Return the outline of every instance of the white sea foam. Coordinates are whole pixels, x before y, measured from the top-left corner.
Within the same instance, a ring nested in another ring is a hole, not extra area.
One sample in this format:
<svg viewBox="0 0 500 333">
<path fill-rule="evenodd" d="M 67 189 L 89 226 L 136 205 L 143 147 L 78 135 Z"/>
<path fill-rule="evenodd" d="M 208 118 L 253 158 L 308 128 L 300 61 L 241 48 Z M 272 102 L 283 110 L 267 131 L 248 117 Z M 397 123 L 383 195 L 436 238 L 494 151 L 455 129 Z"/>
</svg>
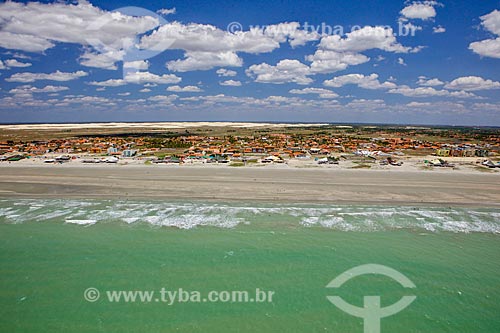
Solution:
<svg viewBox="0 0 500 333">
<path fill-rule="evenodd" d="M 65 222 L 70 224 L 87 225 L 92 225 L 98 222 L 95 220 L 65 220 Z"/>
<path fill-rule="evenodd" d="M 202 226 L 226 228 L 234 228 L 242 224 L 253 224 L 280 223 L 300 225 L 307 227 L 320 227 L 343 231 L 358 231 L 363 232 L 401 229 L 464 233 L 475 232 L 500 234 L 500 213 L 499 209 L 427 208 L 374 206 L 306 205 L 237 204 L 190 202 L 165 202 L 93 200 L 37 200 L 26 199 L 22 200 L 0 200 L 0 222 L 11 223 L 58 221 L 74 224 L 87 225 L 116 222 L 129 224 L 146 223 L 155 226 L 188 229 Z"/>
</svg>

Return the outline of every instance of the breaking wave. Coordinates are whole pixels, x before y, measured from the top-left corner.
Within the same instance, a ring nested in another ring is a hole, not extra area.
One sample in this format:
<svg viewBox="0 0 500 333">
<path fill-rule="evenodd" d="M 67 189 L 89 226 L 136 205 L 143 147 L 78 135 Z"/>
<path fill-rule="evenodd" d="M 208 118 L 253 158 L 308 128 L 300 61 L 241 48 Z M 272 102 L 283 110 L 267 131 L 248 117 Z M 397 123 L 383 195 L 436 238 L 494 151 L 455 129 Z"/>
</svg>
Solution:
<svg viewBox="0 0 500 333">
<path fill-rule="evenodd" d="M 0 200 L 0 223 L 48 222 L 53 221 L 86 226 L 117 221 L 126 224 L 145 223 L 155 226 L 162 226 L 189 229 L 200 226 L 231 228 L 247 224 L 266 224 L 270 225 L 284 223 L 305 227 L 321 227 L 344 231 L 356 231 L 365 232 L 401 229 L 422 230 L 433 232 L 448 232 L 463 233 L 476 232 L 500 234 L 500 209 L 440 208 L 339 205 L 303 205 L 212 203 L 189 202 L 132 201 L 93 200 L 22 199 L 20 200 Z"/>
</svg>

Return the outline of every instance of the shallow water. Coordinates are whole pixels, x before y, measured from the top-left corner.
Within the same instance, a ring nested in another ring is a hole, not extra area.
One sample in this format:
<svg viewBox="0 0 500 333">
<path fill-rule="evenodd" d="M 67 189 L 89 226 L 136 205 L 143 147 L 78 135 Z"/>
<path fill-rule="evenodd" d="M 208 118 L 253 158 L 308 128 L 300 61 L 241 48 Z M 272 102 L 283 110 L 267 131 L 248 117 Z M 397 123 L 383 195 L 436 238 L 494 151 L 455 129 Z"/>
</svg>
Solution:
<svg viewBox="0 0 500 333">
<path fill-rule="evenodd" d="M 390 305 L 405 295 L 416 295 L 416 299 L 409 307 L 395 315 L 381 320 L 381 332 L 499 332 L 500 326 L 498 319 L 500 290 L 500 210 L 488 209 L 361 206 L 243 204 L 222 203 L 79 200 L 0 200 L 0 317 L 0 331 L 5 332 L 280 332 L 363 332 L 363 321 L 341 311 L 327 300 L 328 295 L 339 295 L 352 304 L 362 306 L 365 295 L 380 295 L 384 306 Z M 158 290 L 163 287 L 170 290 L 195 290 L 205 294 L 212 290 L 271 290 L 275 292 L 272 303 L 226 303 L 180 302 L 170 305 L 160 302 L 108 302 L 103 294 L 110 290 Z M 407 276 L 417 287 L 409 291 L 387 277 L 376 275 L 359 276 L 335 291 L 325 287 L 332 279 L 352 267 L 372 263 L 388 266 Z M 101 298 L 95 302 L 85 301 L 84 292 L 89 286 L 101 290 Z"/>
<path fill-rule="evenodd" d="M 249 204 L 233 203 L 142 201 L 87 200 L 29 199 L 12 201 L 4 199 L 0 201 L 0 223 L 45 222 L 55 221 L 73 224 L 90 225 L 98 223 L 111 223 L 115 222 L 131 224 L 139 223 L 184 229 L 206 226 L 226 228 L 234 228 L 240 225 L 252 224 L 265 227 L 290 226 L 320 226 L 342 231 L 382 231 L 402 229 L 417 230 L 432 232 L 446 231 L 455 232 L 476 232 L 500 234 L 500 209 L 442 207 L 438 208 L 426 207 L 332 205 L 307 205 L 248 203 Z"/>
</svg>

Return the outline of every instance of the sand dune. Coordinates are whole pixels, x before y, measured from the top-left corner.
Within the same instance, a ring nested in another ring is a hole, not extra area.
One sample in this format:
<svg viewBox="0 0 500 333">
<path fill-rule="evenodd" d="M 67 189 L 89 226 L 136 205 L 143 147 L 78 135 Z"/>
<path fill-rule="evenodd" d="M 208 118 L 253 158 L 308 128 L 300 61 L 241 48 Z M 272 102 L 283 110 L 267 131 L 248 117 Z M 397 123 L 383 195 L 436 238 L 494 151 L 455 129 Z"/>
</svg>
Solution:
<svg viewBox="0 0 500 333">
<path fill-rule="evenodd" d="M 113 122 L 109 123 L 82 123 L 46 124 L 26 124 L 0 125 L 0 130 L 56 130 L 79 129 L 102 129 L 125 128 L 163 128 L 176 129 L 202 127 L 219 127 L 242 128 L 260 128 L 264 127 L 269 128 L 285 127 L 324 126 L 328 124 L 304 124 L 266 123 L 232 122 L 148 122 L 142 123 Z"/>
</svg>

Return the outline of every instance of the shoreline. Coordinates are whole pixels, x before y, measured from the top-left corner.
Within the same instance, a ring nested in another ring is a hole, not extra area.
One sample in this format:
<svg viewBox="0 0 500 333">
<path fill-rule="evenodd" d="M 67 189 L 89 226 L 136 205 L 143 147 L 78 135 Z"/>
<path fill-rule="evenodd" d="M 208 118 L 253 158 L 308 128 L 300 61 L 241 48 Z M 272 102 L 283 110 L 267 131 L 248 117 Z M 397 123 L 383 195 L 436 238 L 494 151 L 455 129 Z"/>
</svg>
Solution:
<svg viewBox="0 0 500 333">
<path fill-rule="evenodd" d="M 58 198 L 85 199 L 190 200 L 194 201 L 296 203 L 380 205 L 413 206 L 486 207 L 499 208 L 500 184 L 497 174 L 453 172 L 433 172 L 398 170 L 368 170 L 321 168 L 247 168 L 192 166 L 187 167 L 134 165 L 126 166 L 113 165 L 95 166 L 36 166 L 2 165 L 0 177 L 0 198 Z"/>
</svg>

